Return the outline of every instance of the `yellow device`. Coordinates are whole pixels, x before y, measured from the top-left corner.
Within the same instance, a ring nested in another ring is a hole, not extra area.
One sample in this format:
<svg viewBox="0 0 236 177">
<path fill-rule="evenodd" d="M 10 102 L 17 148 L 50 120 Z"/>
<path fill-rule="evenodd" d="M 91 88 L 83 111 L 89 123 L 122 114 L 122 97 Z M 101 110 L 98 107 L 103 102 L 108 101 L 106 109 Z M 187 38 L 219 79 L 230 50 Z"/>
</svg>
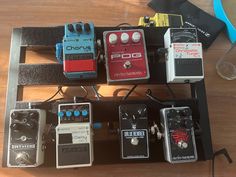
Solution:
<svg viewBox="0 0 236 177">
<path fill-rule="evenodd" d="M 149 26 L 158 27 L 179 27 L 183 26 L 183 22 L 182 15 L 174 14 L 157 13 L 152 17 L 147 16 L 141 17 L 140 17 L 139 21 L 138 26 L 151 27 Z"/>
</svg>

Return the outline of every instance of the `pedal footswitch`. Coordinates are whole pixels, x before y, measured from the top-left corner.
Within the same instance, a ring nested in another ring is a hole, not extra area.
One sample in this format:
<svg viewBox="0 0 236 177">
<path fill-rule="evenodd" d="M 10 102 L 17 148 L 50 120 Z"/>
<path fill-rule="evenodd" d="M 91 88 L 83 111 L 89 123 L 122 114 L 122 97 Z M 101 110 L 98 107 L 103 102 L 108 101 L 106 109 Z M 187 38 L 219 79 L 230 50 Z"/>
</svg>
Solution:
<svg viewBox="0 0 236 177">
<path fill-rule="evenodd" d="M 194 132 L 192 116 L 191 109 L 188 107 L 173 107 L 171 108 L 164 108 L 160 110 L 161 121 L 162 129 L 164 133 L 164 141 L 163 145 L 164 149 L 165 160 L 171 163 L 176 163 L 193 162 L 197 160 L 198 159 L 197 154 L 195 139 Z"/>
<path fill-rule="evenodd" d="M 10 116 L 8 144 L 7 167 L 36 167 L 44 163 L 44 154 L 45 144 L 43 138 L 44 130 L 46 123 L 46 113 L 44 110 L 36 109 L 15 109 L 10 111 Z"/>
<path fill-rule="evenodd" d="M 147 56 L 145 40 L 144 31 L 141 29 L 133 29 L 131 30 L 122 30 L 106 31 L 103 33 L 104 41 L 105 54 L 106 64 L 107 80 L 109 84 L 118 84 L 127 82 L 130 83 L 138 83 L 147 81 L 150 77 L 149 73 L 149 69 Z"/>
<path fill-rule="evenodd" d="M 58 104 L 58 125 L 56 128 L 56 168 L 71 168 L 80 167 L 91 166 L 93 161 L 93 141 L 91 123 L 92 125 L 92 120 L 91 103 L 70 103 L 66 104 Z"/>
<path fill-rule="evenodd" d="M 119 106 L 119 113 L 120 129 L 121 151 L 121 155 L 122 159 L 138 159 L 149 158 L 149 152 L 148 131 L 148 126 L 147 109 L 146 105 L 142 104 L 125 104 Z"/>
</svg>

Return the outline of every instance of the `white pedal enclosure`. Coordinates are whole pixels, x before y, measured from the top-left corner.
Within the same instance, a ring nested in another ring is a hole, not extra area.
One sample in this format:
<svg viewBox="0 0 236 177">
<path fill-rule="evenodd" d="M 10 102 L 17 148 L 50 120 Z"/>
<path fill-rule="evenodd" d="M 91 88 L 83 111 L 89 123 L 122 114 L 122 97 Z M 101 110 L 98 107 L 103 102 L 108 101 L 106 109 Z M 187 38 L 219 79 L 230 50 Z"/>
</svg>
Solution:
<svg viewBox="0 0 236 177">
<path fill-rule="evenodd" d="M 92 122 L 91 103 L 71 103 L 67 104 L 60 104 L 58 107 L 58 125 L 56 128 L 56 168 L 71 168 L 80 167 L 91 166 L 93 161 L 93 139 L 92 135 L 93 135 L 91 126 Z"/>
<path fill-rule="evenodd" d="M 192 28 L 169 28 L 164 36 L 164 42 L 165 46 L 168 50 L 166 61 L 166 71 L 167 83 L 193 83 L 201 80 L 204 78 L 203 63 L 202 44 L 197 41 L 197 34 L 196 29 Z"/>
</svg>

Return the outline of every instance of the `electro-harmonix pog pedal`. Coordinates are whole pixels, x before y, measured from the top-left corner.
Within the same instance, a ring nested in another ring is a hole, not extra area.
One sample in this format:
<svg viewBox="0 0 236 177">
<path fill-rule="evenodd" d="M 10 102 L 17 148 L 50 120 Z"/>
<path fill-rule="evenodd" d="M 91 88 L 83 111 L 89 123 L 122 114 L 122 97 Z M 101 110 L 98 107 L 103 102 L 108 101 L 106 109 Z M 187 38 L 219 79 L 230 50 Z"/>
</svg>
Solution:
<svg viewBox="0 0 236 177">
<path fill-rule="evenodd" d="M 62 43 L 58 43 L 56 46 L 56 57 L 61 64 L 63 64 L 63 68 L 64 74 L 67 78 L 72 79 L 80 79 L 97 78 L 97 64 L 95 42 L 95 36 L 94 27 L 93 23 L 86 23 L 78 22 L 80 23 L 66 24 L 64 28 L 64 32 L 65 34 Z"/>
<path fill-rule="evenodd" d="M 105 31 L 103 34 L 104 40 L 105 54 L 106 62 L 107 80 L 109 84 L 122 83 L 128 82 L 129 83 L 138 83 L 143 82 L 148 80 L 150 76 L 149 73 L 149 69 L 146 49 L 145 38 L 144 33 L 142 29 L 133 29 L 129 30 L 123 30 Z"/>
<path fill-rule="evenodd" d="M 147 109 L 146 105 L 142 104 L 126 104 L 124 105 L 120 105 L 119 108 L 120 133 L 121 149 L 121 155 L 122 159 L 136 159 L 149 158 L 149 152 L 148 131 L 148 126 Z"/>
<path fill-rule="evenodd" d="M 165 158 L 168 162 L 172 163 L 176 163 L 193 162 L 197 160 L 197 153 L 194 132 L 193 123 L 192 119 L 191 110 L 189 107 L 174 107 L 172 108 L 165 108 L 160 110 L 161 122 L 162 127 L 164 134 L 164 144 L 163 142 L 164 148 Z"/>
<path fill-rule="evenodd" d="M 8 144 L 7 167 L 36 167 L 44 163 L 44 152 L 45 146 L 43 138 L 44 130 L 46 122 L 46 113 L 44 110 L 36 109 L 15 109 L 11 110 L 10 114 L 9 131 Z"/>
<path fill-rule="evenodd" d="M 92 122 L 91 103 L 70 103 L 66 104 L 59 104 L 58 109 L 58 125 L 56 128 L 56 168 L 69 168 L 80 167 L 91 166 L 93 161 L 93 143 L 92 130 L 91 126 Z"/>
<path fill-rule="evenodd" d="M 196 29 L 192 28 L 169 28 L 165 34 L 164 37 L 165 48 L 169 49 L 168 50 L 166 64 L 166 74 L 168 83 L 191 83 L 199 81 L 204 78 L 203 63 L 202 44 L 198 42 Z"/>
</svg>

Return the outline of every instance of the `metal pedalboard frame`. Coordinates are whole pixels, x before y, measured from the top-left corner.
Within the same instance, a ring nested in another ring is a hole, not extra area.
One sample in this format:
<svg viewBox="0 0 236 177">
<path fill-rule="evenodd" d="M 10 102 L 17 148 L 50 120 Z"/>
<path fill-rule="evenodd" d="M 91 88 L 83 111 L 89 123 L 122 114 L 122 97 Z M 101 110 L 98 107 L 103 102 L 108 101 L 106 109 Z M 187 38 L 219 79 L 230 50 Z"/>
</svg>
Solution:
<svg viewBox="0 0 236 177">
<path fill-rule="evenodd" d="M 28 108 L 28 102 L 23 102 L 23 86 L 55 85 L 76 86 L 87 85 L 106 84 L 106 73 L 104 63 L 98 63 L 98 78 L 80 81 L 68 80 L 63 74 L 63 67 L 59 64 L 29 64 L 25 63 L 26 53 L 26 49 L 50 48 L 54 47 L 56 43 L 61 42 L 64 34 L 63 26 L 56 27 L 32 27 L 14 28 L 12 34 L 7 91 L 6 99 L 5 124 L 3 158 L 3 166 L 6 167 L 7 155 L 10 109 Z M 207 101 L 204 80 L 190 84 L 191 92 L 191 98 L 180 100 L 173 100 L 177 106 L 190 106 L 193 111 L 193 120 L 198 123 L 201 129 L 200 133 L 196 134 L 196 141 L 199 160 L 208 160 L 212 159 L 213 153 L 210 128 Z M 149 28 L 137 27 L 95 27 L 96 38 L 102 40 L 104 31 L 135 28 L 140 28 L 144 29 L 146 41 L 150 72 L 150 78 L 147 84 L 166 84 L 166 79 L 165 62 L 159 60 L 157 49 L 164 46 L 163 36 L 167 29 L 158 27 Z M 162 141 L 150 141 L 150 158 L 143 160 L 122 160 L 120 157 L 120 151 L 119 138 L 113 140 L 104 138 L 103 140 L 94 140 L 94 164 L 110 164 L 159 162 L 165 161 L 163 151 Z M 146 104 L 148 108 L 149 121 L 159 121 L 159 111 L 163 106 L 150 100 L 139 100 L 141 99 L 123 101 L 108 99 L 109 100 L 91 101 L 93 108 L 93 122 L 106 122 L 119 120 L 118 109 L 119 105 L 125 103 L 138 103 Z M 48 143 L 45 152 L 45 160 L 44 167 L 55 166 L 55 143 Z M 55 110 L 57 105 L 46 105 L 47 113 L 47 123 L 57 125 L 57 115 Z M 41 103 L 31 103 L 36 105 Z M 104 152 L 107 152 L 104 158 Z"/>
</svg>

